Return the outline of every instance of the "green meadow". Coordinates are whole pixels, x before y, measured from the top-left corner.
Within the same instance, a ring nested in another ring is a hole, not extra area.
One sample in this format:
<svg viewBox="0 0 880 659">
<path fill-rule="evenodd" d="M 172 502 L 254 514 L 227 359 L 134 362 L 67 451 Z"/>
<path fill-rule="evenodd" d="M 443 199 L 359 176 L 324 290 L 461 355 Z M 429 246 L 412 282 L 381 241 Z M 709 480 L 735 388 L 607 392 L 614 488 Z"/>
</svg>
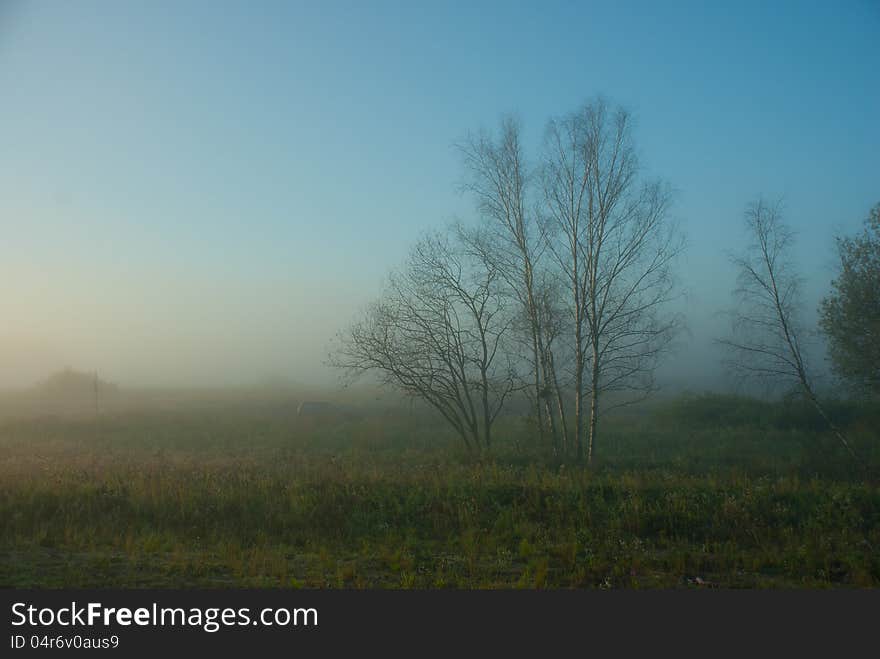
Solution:
<svg viewBox="0 0 880 659">
<path fill-rule="evenodd" d="M 297 419 L 294 405 L 251 400 L 188 408 L 119 411 L 89 418 L 58 416 L 10 418 L 0 421 L 0 585 L 10 587 L 523 588 L 859 588 L 880 586 L 880 447 L 878 410 L 841 404 L 831 410 L 869 461 L 869 471 L 856 470 L 811 412 L 797 403 L 763 403 L 751 399 L 708 395 L 673 399 L 605 420 L 593 468 L 558 463 L 519 418 L 500 421 L 497 449 L 488 455 L 467 454 L 433 417 L 399 411 L 356 418 Z"/>
</svg>

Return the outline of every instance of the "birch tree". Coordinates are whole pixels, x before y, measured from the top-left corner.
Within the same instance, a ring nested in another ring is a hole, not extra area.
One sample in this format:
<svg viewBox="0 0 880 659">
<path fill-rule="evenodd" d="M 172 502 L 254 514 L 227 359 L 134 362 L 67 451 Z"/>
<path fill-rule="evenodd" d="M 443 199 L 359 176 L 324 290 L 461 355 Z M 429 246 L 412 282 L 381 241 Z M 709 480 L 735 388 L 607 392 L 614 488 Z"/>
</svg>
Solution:
<svg viewBox="0 0 880 659">
<path fill-rule="evenodd" d="M 789 256 L 795 236 L 782 219 L 781 204 L 758 200 L 748 205 L 745 214 L 745 226 L 751 242 L 745 253 L 732 259 L 738 271 L 737 287 L 734 291 L 738 304 L 732 313 L 732 336 L 719 342 L 729 351 L 726 363 L 735 374 L 792 390 L 799 390 L 825 421 L 839 442 L 852 458 L 862 461 L 847 438 L 829 416 L 816 395 L 804 344 L 805 332 L 798 319 L 801 307 L 800 289 L 801 281 Z"/>
<path fill-rule="evenodd" d="M 601 407 L 603 411 L 640 400 L 654 390 L 654 373 L 660 357 L 671 342 L 679 323 L 677 318 L 664 312 L 664 305 L 671 300 L 674 289 L 672 266 L 684 243 L 669 215 L 670 193 L 661 182 L 639 182 L 639 166 L 632 139 L 630 114 L 622 108 L 611 108 L 601 98 L 562 119 L 548 123 L 542 176 L 545 211 L 554 229 L 550 250 L 567 286 L 569 318 L 572 327 L 575 450 L 578 460 L 593 461 Z M 604 401 L 611 392 L 619 392 L 615 400 Z"/>
<path fill-rule="evenodd" d="M 545 329 L 549 321 L 544 316 L 550 307 L 542 304 L 541 263 L 545 248 L 542 232 L 529 198 L 532 180 L 522 148 L 519 124 L 511 118 L 502 122 L 499 135 L 495 137 L 486 133 L 469 137 L 460 147 L 468 177 L 465 188 L 474 195 L 479 210 L 484 219 L 484 258 L 493 262 L 509 293 L 518 305 L 531 362 L 530 389 L 539 432 L 543 435 L 546 426 L 556 450 L 560 450 L 558 421 L 564 419 L 564 406 L 553 368 L 554 363 Z"/>
</svg>

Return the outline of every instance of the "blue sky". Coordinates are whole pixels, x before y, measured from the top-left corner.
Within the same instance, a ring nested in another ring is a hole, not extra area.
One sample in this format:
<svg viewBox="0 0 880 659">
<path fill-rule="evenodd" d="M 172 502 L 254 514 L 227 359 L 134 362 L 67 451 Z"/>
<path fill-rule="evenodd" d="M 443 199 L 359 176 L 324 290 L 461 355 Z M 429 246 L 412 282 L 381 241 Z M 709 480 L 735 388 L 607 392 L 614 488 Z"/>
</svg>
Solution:
<svg viewBox="0 0 880 659">
<path fill-rule="evenodd" d="M 246 381 L 272 375 L 326 379 L 321 364 L 329 337 L 370 298 L 419 232 L 454 218 L 473 218 L 472 204 L 456 190 L 462 173 L 453 144 L 471 130 L 494 127 L 505 112 L 521 117 L 530 147 L 537 152 L 545 122 L 599 93 L 633 110 L 645 174 L 667 179 L 677 191 L 674 213 L 688 233 L 689 249 L 681 269 L 695 345 L 704 352 L 719 326 L 712 314 L 728 305 L 733 276 L 723 253 L 744 243 L 739 224 L 745 203 L 760 194 L 784 199 L 788 221 L 799 231 L 798 255 L 811 308 L 833 275 L 832 235 L 855 230 L 880 195 L 880 44 L 880 3 L 873 0 L 826 2 L 657 3 L 637 2 L 502 3 L 78 2 L 0 1 L 0 387 L 62 364 L 99 369 L 118 381 L 174 384 Z"/>
</svg>

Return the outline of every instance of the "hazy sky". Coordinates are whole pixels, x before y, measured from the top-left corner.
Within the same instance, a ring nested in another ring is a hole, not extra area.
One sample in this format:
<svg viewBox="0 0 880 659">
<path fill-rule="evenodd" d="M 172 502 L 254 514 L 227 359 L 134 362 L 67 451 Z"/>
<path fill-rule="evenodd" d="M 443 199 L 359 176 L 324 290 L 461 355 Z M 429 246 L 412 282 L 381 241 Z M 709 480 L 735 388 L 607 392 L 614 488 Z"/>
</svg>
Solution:
<svg viewBox="0 0 880 659">
<path fill-rule="evenodd" d="M 470 201 L 456 192 L 462 169 L 452 144 L 471 130 L 495 126 L 503 113 L 517 113 L 536 147 L 548 117 L 568 112 L 599 92 L 637 115 L 636 136 L 646 173 L 664 177 L 678 190 L 674 215 L 682 220 L 691 246 L 681 268 L 695 346 L 675 361 L 691 373 L 709 372 L 706 347 L 720 324 L 711 314 L 728 306 L 732 275 L 723 251 L 742 244 L 741 218 L 744 205 L 758 194 L 785 198 L 788 219 L 795 227 L 812 307 L 833 275 L 832 235 L 856 230 L 880 194 L 880 4 L 876 0 L 718 3 L 616 2 L 385 3 L 0 1 L 0 386 L 33 382 L 60 365 L 99 371 L 109 380 L 134 384 L 193 384 L 247 382 L 271 376 L 328 379 L 322 364 L 329 337 L 379 290 L 384 276 L 423 228 L 474 215 Z"/>
</svg>

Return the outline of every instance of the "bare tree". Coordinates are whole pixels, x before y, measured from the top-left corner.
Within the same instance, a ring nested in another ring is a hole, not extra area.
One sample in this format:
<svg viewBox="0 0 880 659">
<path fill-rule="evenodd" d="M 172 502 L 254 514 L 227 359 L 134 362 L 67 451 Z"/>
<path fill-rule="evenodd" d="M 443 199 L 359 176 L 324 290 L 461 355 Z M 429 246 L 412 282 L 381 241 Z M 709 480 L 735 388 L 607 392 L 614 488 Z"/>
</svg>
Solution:
<svg viewBox="0 0 880 659">
<path fill-rule="evenodd" d="M 653 375 L 661 353 L 669 346 L 678 324 L 676 317 L 663 315 L 663 306 L 673 294 L 672 263 L 684 245 L 675 227 L 667 218 L 670 196 L 667 188 L 659 182 L 642 184 L 638 180 L 638 162 L 632 142 L 630 114 L 621 108 L 612 109 L 600 98 L 561 120 L 548 123 L 542 181 L 546 213 L 554 232 L 550 250 L 568 288 L 569 319 L 573 334 L 574 431 L 577 458 L 583 461 L 586 442 L 586 460 L 592 463 L 599 416 L 599 405 L 604 395 L 618 390 L 631 393 L 603 406 L 605 410 L 642 399 L 655 388 Z M 585 404 L 589 396 L 589 418 L 587 426 Z"/>
<path fill-rule="evenodd" d="M 370 372 L 377 374 L 382 382 L 427 402 L 449 422 L 469 449 L 490 449 L 492 442 L 492 425 L 515 387 L 516 376 L 506 344 L 511 322 L 504 298 L 497 290 L 499 275 L 493 265 L 477 258 L 467 245 L 473 240 L 463 228 L 457 228 L 449 233 L 428 235 L 415 245 L 405 266 L 391 276 L 384 295 L 366 309 L 363 316 L 337 337 L 337 343 L 328 364 L 343 369 L 351 378 Z"/>
<path fill-rule="evenodd" d="M 804 332 L 799 323 L 800 297 L 800 280 L 790 259 L 790 251 L 794 238 L 793 231 L 782 221 L 781 204 L 758 200 L 748 205 L 745 214 L 745 224 L 751 242 L 745 255 L 731 258 L 738 271 L 736 294 L 739 306 L 731 313 L 733 337 L 719 341 L 730 352 L 725 364 L 741 377 L 755 378 L 769 385 L 780 385 L 790 390 L 799 390 L 815 408 L 831 429 L 836 438 L 854 459 L 861 461 L 849 441 L 828 415 L 816 395 L 807 363 L 803 341 Z"/>
<path fill-rule="evenodd" d="M 469 138 L 460 148 L 469 177 L 466 187 L 476 198 L 479 209 L 486 221 L 483 245 L 484 258 L 493 263 L 511 295 L 519 305 L 531 357 L 531 392 L 539 431 L 543 437 L 545 420 L 555 449 L 559 451 L 559 432 L 557 426 L 557 414 L 563 414 L 562 400 L 553 369 L 553 360 L 545 333 L 546 320 L 543 316 L 548 307 L 542 304 L 539 288 L 542 284 L 539 273 L 544 244 L 539 224 L 530 208 L 528 189 L 531 181 L 521 145 L 519 124 L 511 119 L 505 119 L 497 139 L 485 133 Z"/>
</svg>

